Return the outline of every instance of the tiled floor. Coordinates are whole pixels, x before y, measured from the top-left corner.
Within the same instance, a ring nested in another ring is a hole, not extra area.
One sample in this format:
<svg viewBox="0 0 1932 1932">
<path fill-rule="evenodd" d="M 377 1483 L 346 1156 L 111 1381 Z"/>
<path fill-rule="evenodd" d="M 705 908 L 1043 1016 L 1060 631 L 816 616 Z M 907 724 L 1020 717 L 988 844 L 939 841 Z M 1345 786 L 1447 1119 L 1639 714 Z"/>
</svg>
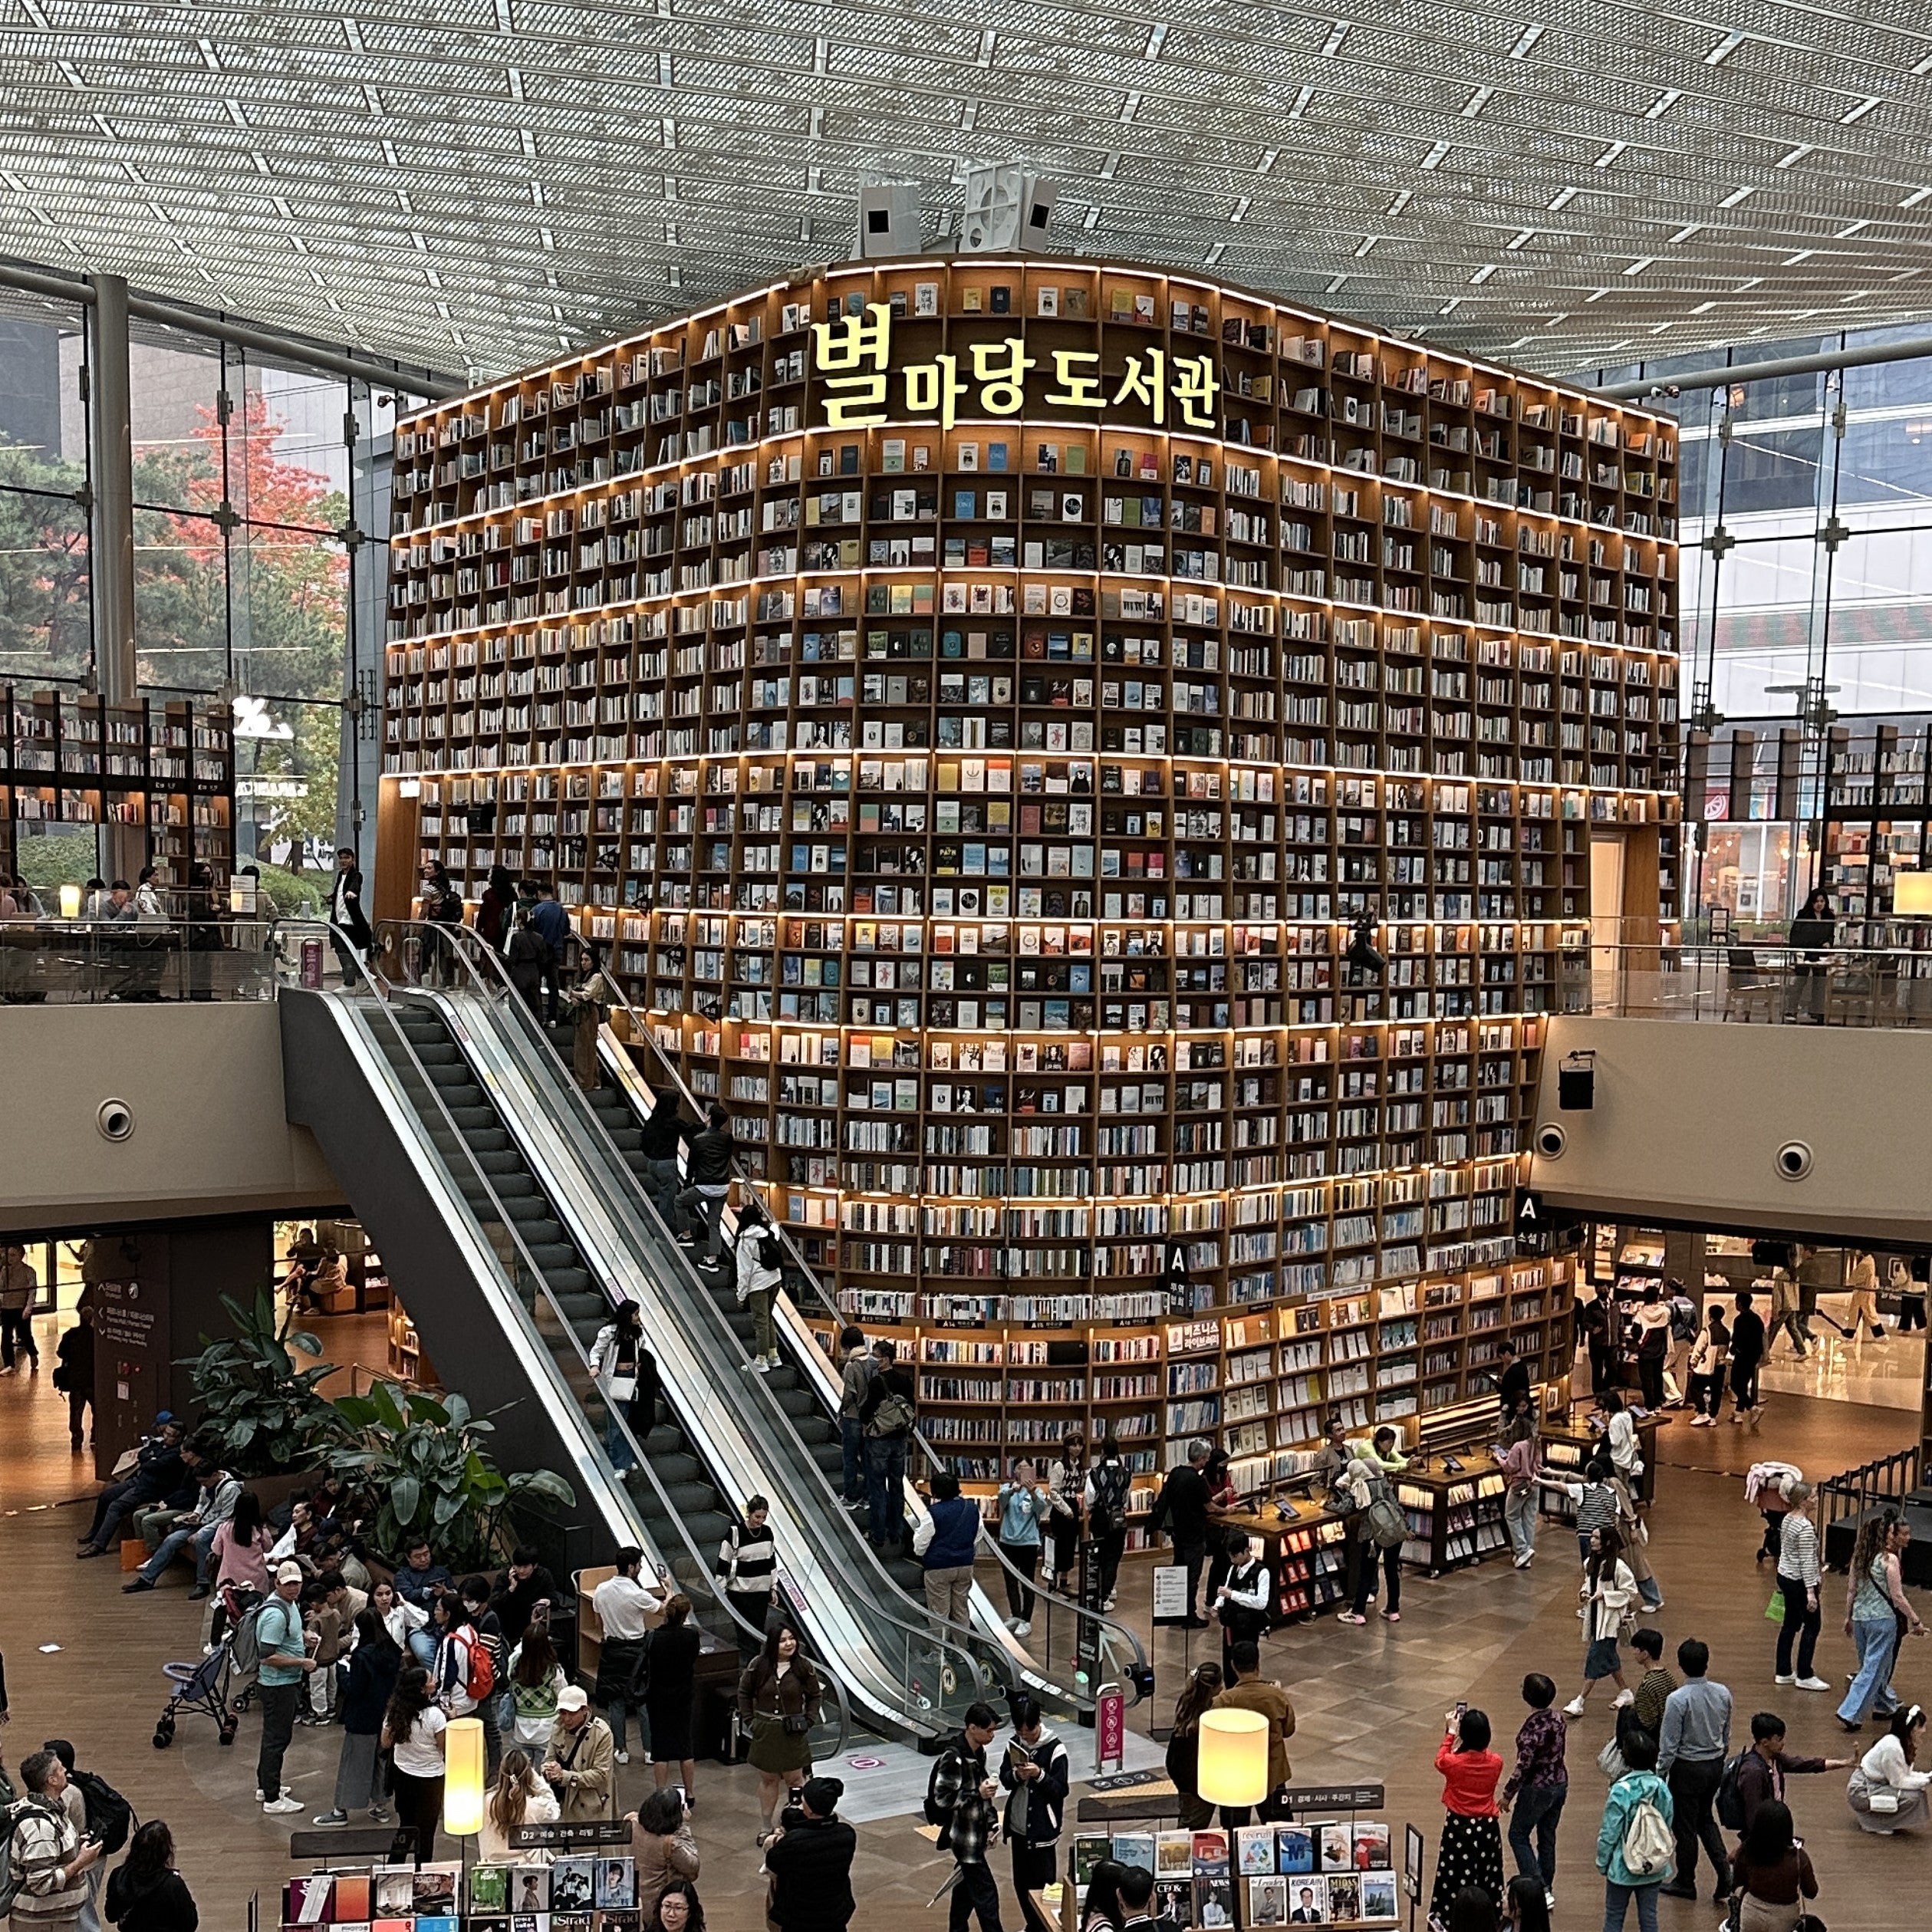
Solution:
<svg viewBox="0 0 1932 1932">
<path fill-rule="evenodd" d="M 248 1801 L 258 1728 L 249 1717 L 233 1750 L 220 1749 L 205 1722 L 185 1720 L 173 1749 L 158 1753 L 148 1740 L 164 1695 L 160 1663 L 195 1651 L 199 1620 L 179 1583 L 150 1597 L 125 1598 L 110 1563 L 73 1562 L 87 1484 L 67 1456 L 62 1407 L 43 1373 L 0 1379 L 0 1563 L 9 1585 L 0 1621 L 14 1720 L 2 1741 L 10 1766 L 47 1735 L 64 1734 L 148 1816 L 164 1816 L 175 1829 L 182 1866 L 210 1926 L 238 1927 L 250 1891 L 270 1892 L 288 1869 L 287 1839 Z M 1433 1845 L 1440 1819 L 1433 1759 L 1442 1712 L 1463 1697 L 1488 1710 L 1506 1739 L 1519 1720 L 1522 1672 L 1543 1668 L 1573 1689 L 1581 1665 L 1571 1540 L 1547 1526 L 1544 1553 L 1527 1573 L 1494 1563 L 1436 1581 L 1405 1578 L 1401 1623 L 1354 1629 L 1327 1621 L 1282 1632 L 1267 1647 L 1267 1666 L 1292 1692 L 1300 1721 L 1292 1753 L 1298 1778 L 1377 1777 L 1387 1783 L 1389 1818 L 1418 1822 Z M 1744 1715 L 1768 1705 L 1786 1712 L 1799 1751 L 1836 1749 L 1829 1699 L 1772 1687 L 1769 1578 L 1752 1564 L 1759 1528 L 1738 1477 L 1752 1459 L 1776 1454 L 1822 1474 L 1903 1444 L 1913 1426 L 1898 1410 L 1789 1396 L 1775 1399 L 1760 1433 L 1671 1424 L 1662 1438 L 1653 1555 L 1668 1600 L 1660 1621 L 1670 1644 L 1693 1632 L 1707 1640 Z M 1825 1885 L 1820 1914 L 1830 1924 L 1890 1932 L 1923 1924 L 1923 1845 L 1869 1838 L 1852 1827 L 1835 1777 L 1795 1782 L 1794 1807 Z M 864 1822 L 855 1878 L 863 1928 L 939 1924 L 924 1909 L 948 1869 L 915 1825 L 924 1766 L 893 1753 L 884 1765 L 850 1769 Z M 700 1765 L 696 1832 L 706 1865 L 699 1884 L 715 1932 L 752 1932 L 762 1923 L 752 1774 Z M 1560 1932 L 1584 1932 L 1601 1923 L 1601 1888 L 1588 1866 L 1603 1789 L 1593 1759 L 1610 1726 L 1608 1707 L 1595 1703 L 1573 1732 L 1572 1809 L 1563 1828 L 1556 1922 Z M 339 1738 L 330 1731 L 298 1731 L 290 1759 L 290 1782 L 319 1811 L 328 1800 Z M 1132 1713 L 1137 1730 L 1169 1709 L 1183 1660 L 1180 1634 L 1163 1631 L 1153 1647 L 1163 1686 L 1157 1707 Z M 1907 1695 L 1932 1690 L 1932 1645 L 1913 1647 L 1898 1682 Z M 1710 1932 L 1710 1909 L 1664 1901 L 1664 1932 Z M 1123 1605 L 1147 1635 L 1148 1570 L 1129 1565 Z M 1836 1677 L 1850 1649 L 1829 1614 L 1819 1668 Z M 634 1806 L 650 1775 L 635 1763 L 623 1774 L 622 1795 Z M 1091 1735 L 1070 1737 L 1077 1773 L 1091 1769 Z M 846 1756 L 884 1756 L 854 1741 Z"/>
</svg>

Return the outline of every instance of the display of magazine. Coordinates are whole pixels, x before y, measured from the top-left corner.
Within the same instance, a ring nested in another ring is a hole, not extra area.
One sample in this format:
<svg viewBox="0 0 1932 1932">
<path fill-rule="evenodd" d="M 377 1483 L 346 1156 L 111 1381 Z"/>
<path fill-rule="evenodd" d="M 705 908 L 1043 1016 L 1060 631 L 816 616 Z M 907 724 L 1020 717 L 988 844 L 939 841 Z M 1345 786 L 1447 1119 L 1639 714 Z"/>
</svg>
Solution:
<svg viewBox="0 0 1932 1932">
<path fill-rule="evenodd" d="M 1357 1819 L 1352 1824 L 1353 1863 L 1358 1871 L 1392 1870 L 1390 1828 L 1387 1821 Z"/>
<path fill-rule="evenodd" d="M 1157 1878 L 1191 1878 L 1193 1872 L 1193 1833 L 1187 1830 L 1166 1829 L 1157 1833 L 1154 1873 Z"/>
<path fill-rule="evenodd" d="M 1246 1924 L 1249 1928 L 1280 1927 L 1286 1924 L 1288 1880 L 1277 1874 L 1251 1876 L 1246 1879 Z"/>
<path fill-rule="evenodd" d="M 1363 1920 L 1392 1920 L 1398 1917 L 1397 1881 L 1394 1872 L 1368 1871 L 1359 1875 L 1359 1915 Z"/>
<path fill-rule="evenodd" d="M 550 1871 L 548 1865 L 519 1865 L 511 1868 L 509 1884 L 510 1911 L 518 1914 L 546 1914 L 550 1907 Z"/>
<path fill-rule="evenodd" d="M 372 1916 L 372 1884 L 370 1874 L 365 1871 L 335 1874 L 333 1895 L 331 1902 L 329 1916 L 331 1923 L 342 1924 L 367 1922 Z"/>
<path fill-rule="evenodd" d="M 1185 1932 L 1193 1924 L 1193 1884 L 1191 1878 L 1157 1882 L 1153 1907 L 1156 1917 L 1163 1927 L 1173 1927 Z"/>
<path fill-rule="evenodd" d="M 554 1861 L 551 1868 L 550 1904 L 552 1912 L 582 1911 L 594 1909 L 596 1860 L 585 1857 L 559 1858 Z"/>
<path fill-rule="evenodd" d="M 594 1904 L 598 1910 L 623 1911 L 634 1908 L 637 1901 L 635 1861 L 629 1856 L 601 1858 L 596 1861 Z"/>
<path fill-rule="evenodd" d="M 1328 1821 L 1312 1824 L 1318 1849 L 1318 1867 L 1325 1873 L 1351 1871 L 1354 1868 L 1353 1840 L 1351 1825 L 1347 1821 Z"/>
<path fill-rule="evenodd" d="M 1198 1932 L 1226 1932 L 1235 1925 L 1233 1878 L 1224 1875 L 1196 1877 L 1193 1881 L 1194 1925 Z"/>
<path fill-rule="evenodd" d="M 1073 1840 L 1072 1871 L 1075 1886 L 1082 1890 L 1091 1882 L 1094 1869 L 1112 1856 L 1111 1835 L 1104 1834 L 1078 1833 Z"/>
<path fill-rule="evenodd" d="M 1196 1877 L 1225 1876 L 1229 1871 L 1229 1849 L 1228 1833 L 1221 1828 L 1197 1830 L 1193 1834 L 1193 1865 Z"/>
<path fill-rule="evenodd" d="M 311 1925 L 324 1921 L 334 1883 L 331 1874 L 321 1874 L 295 1878 L 288 1881 L 285 1888 L 283 1922 L 285 1925 Z"/>
<path fill-rule="evenodd" d="M 471 1915 L 506 1914 L 509 1909 L 510 1868 L 502 1865 L 479 1865 L 471 1869 L 469 1881 L 469 1910 Z"/>
<path fill-rule="evenodd" d="M 1251 1876 L 1273 1874 L 1278 1871 L 1275 1827 L 1264 1825 L 1239 1827 L 1236 1832 L 1237 1868 L 1242 1876 Z"/>
<path fill-rule="evenodd" d="M 1312 1828 L 1299 1825 L 1280 1825 L 1275 1828 L 1278 1871 L 1287 1874 L 1312 1873 L 1315 1870 L 1315 1846 Z"/>
<path fill-rule="evenodd" d="M 1327 1914 L 1327 1881 L 1318 1876 L 1308 1875 L 1283 1880 L 1289 1897 L 1288 1924 L 1305 1925 L 1325 1923 Z"/>
<path fill-rule="evenodd" d="M 1152 1832 L 1116 1832 L 1113 1836 L 1111 1856 L 1114 1861 L 1125 1866 L 1138 1866 L 1152 1874 L 1155 1868 L 1156 1836 Z"/>
<path fill-rule="evenodd" d="M 462 1872 L 460 1864 L 424 1864 L 416 1868 L 413 1887 L 413 1909 L 418 1917 L 429 1916 L 453 1917 L 456 1914 Z"/>
<path fill-rule="evenodd" d="M 372 1919 L 409 1915 L 413 1912 L 415 1869 L 413 1866 L 377 1868 L 372 1873 Z"/>
<path fill-rule="evenodd" d="M 1360 1879 L 1354 1874 L 1348 1874 L 1335 1875 L 1329 1879 L 1328 1886 L 1329 1923 L 1337 1924 L 1355 1923 L 1360 1919 Z"/>
</svg>

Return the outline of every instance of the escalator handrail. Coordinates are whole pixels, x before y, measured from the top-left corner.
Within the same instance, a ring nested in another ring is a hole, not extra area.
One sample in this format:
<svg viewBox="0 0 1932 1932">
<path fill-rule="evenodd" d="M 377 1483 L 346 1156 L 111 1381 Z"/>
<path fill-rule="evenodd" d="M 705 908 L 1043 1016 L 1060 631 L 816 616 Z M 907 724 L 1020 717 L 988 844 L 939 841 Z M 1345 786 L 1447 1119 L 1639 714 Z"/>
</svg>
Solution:
<svg viewBox="0 0 1932 1932">
<path fill-rule="evenodd" d="M 390 990 L 355 953 L 346 936 L 322 921 L 315 925 L 344 940 L 350 957 L 355 959 L 357 973 L 373 997 L 369 1003 L 380 1012 L 394 1043 L 399 1046 L 435 1108 L 436 1115 L 456 1146 L 467 1150 L 467 1144 L 433 1080 L 395 1016 Z M 473 1177 L 498 1210 L 499 1223 L 525 1269 L 549 1304 L 561 1330 L 575 1350 L 589 1379 L 588 1356 L 574 1328 L 557 1305 L 545 1275 L 529 1252 L 520 1229 L 487 1173 L 479 1164 L 472 1166 Z M 645 1475 L 699 1572 L 709 1580 L 713 1573 L 710 1561 L 697 1549 L 677 1511 L 673 1506 L 626 1420 L 617 1418 Z M 624 1499 L 628 1529 L 638 1543 L 659 1559 L 662 1557 L 631 1506 L 622 1484 L 578 1399 L 578 1409 L 594 1453 L 604 1458 L 614 1493 Z M 714 1592 L 712 1600 L 740 1631 L 762 1640 L 763 1634 L 744 1618 L 721 1592 Z M 540 1334 L 537 1338 L 540 1348 L 548 1353 L 548 1345 Z M 512 1294 L 521 1313 L 523 1306 L 512 1284 Z M 298 930 L 301 922 L 286 922 L 291 930 Z M 325 990 L 318 992 L 319 997 L 334 997 Z M 485 1234 L 483 1245 L 492 1247 Z"/>
<path fill-rule="evenodd" d="M 988 1641 L 982 1634 L 922 1611 L 917 1624 L 897 1614 L 880 1596 L 881 1586 L 896 1600 L 903 1595 L 845 1516 L 841 1503 L 762 1377 L 755 1379 L 766 1391 L 767 1410 L 748 1401 L 739 1411 L 747 1441 L 769 1475 L 794 1470 L 793 1486 L 815 1484 L 822 1494 L 821 1518 L 844 1525 L 847 1535 L 818 1533 L 807 1536 L 828 1580 L 853 1592 L 847 1601 L 890 1627 L 912 1651 L 957 1652 L 963 1664 L 976 1656 L 995 1662 L 1005 1693 L 1011 1694 L 1022 1659 Z M 567 1112 L 572 1142 L 600 1149 L 607 1168 L 629 1177 L 630 1172 L 597 1114 L 568 1075 L 495 953 L 469 927 L 416 920 L 377 921 L 374 951 L 382 951 L 386 933 L 420 936 L 445 956 L 460 959 L 470 989 L 489 1012 L 514 1013 L 515 1035 L 534 1058 L 550 1098 Z M 679 1326 L 696 1359 L 745 1360 L 743 1346 L 674 1242 L 659 1241 L 691 1276 L 696 1294 L 660 1295 L 660 1307 Z M 587 1161 L 581 1170 L 597 1195 L 597 1203 L 633 1244 L 633 1266 L 652 1239 L 627 1193 L 612 1190 Z M 921 1710 L 891 1664 L 890 1654 L 873 1647 L 899 1698 L 894 1714 L 913 1729 L 930 1729 L 944 1716 L 938 1704 Z M 854 1568 L 854 1541 L 871 1561 L 876 1578 Z M 438 989 L 405 986 L 399 989 L 433 997 Z M 692 1320 L 709 1325 L 709 1335 L 693 1332 Z M 489 968 L 479 966 L 477 955 L 487 956 Z M 662 1230 L 653 1206 L 650 1219 Z"/>
<path fill-rule="evenodd" d="M 1107 1634 L 1115 1649 L 1128 1654 L 1134 1666 L 1144 1667 L 1147 1659 L 1140 1638 L 1130 1626 L 1117 1621 L 1026 1576 L 1006 1554 L 983 1518 L 979 1524 L 979 1548 L 1003 1571 L 1031 1590 L 1036 1598 L 1064 1611 L 1077 1621 L 1092 1620 Z M 733 1153 L 733 1175 L 759 1202 L 792 1263 L 838 1331 L 848 1322 L 814 1266 L 807 1260 L 783 1218 L 772 1213 L 762 1182 L 747 1171 L 742 1159 Z M 706 1111 L 656 1035 L 648 1019 L 612 981 L 630 1022 L 628 1045 L 647 1044 L 693 1117 L 702 1120 Z M 910 1439 L 932 1470 L 945 1469 L 949 1463 L 915 1426 Z M 573 928 L 566 936 L 572 946 L 597 963 L 594 949 Z M 1137 1687 L 1147 1680 L 1143 1669 L 1127 1672 L 1127 1682 Z M 1091 1690 L 1084 1694 L 1061 1687 L 1062 1693 L 1078 1702 L 1091 1700 Z M 914 1491 L 915 1499 L 922 1511 L 925 1504 Z M 490 951 L 486 943 L 477 939 L 480 950 Z"/>
</svg>

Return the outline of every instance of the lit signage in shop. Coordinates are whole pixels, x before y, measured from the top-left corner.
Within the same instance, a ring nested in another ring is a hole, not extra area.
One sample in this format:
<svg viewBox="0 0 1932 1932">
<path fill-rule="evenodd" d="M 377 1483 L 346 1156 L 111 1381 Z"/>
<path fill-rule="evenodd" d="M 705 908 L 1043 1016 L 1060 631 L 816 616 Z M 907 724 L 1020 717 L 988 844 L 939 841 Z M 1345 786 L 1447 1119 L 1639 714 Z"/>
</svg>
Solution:
<svg viewBox="0 0 1932 1932">
<path fill-rule="evenodd" d="M 1098 351 L 1051 348 L 1032 356 L 1022 335 L 965 345 L 966 354 L 942 354 L 923 362 L 894 365 L 891 351 L 892 316 L 887 305 L 871 302 L 860 313 L 812 324 L 814 372 L 824 379 L 826 427 L 848 430 L 885 424 L 895 407 L 909 416 L 936 416 L 943 430 L 953 427 L 964 403 L 969 417 L 1018 418 L 1029 413 L 1091 412 L 1103 418 L 1131 414 L 1135 426 L 1216 432 L 1219 381 L 1213 359 L 1150 347 L 1131 352 L 1117 383 L 1103 377 Z"/>
</svg>

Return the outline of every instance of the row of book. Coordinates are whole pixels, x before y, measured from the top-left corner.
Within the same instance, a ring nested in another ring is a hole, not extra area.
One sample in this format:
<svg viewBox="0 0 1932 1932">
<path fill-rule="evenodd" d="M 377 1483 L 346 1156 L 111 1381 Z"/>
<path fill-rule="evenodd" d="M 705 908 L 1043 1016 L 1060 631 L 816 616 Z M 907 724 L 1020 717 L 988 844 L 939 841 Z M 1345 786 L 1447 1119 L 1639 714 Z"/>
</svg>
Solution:
<svg viewBox="0 0 1932 1932">
<path fill-rule="evenodd" d="M 1173 1925 L 1212 1932 L 1223 1928 L 1304 1924 L 1366 1925 L 1397 1918 L 1397 1878 L 1391 1867 L 1390 1826 L 1384 1820 L 1355 1818 L 1216 1829 L 1078 1834 L 1073 1841 L 1071 1872 L 1082 1893 L 1104 1860 L 1151 1871 L 1157 1888 L 1156 1914 Z"/>
<path fill-rule="evenodd" d="M 370 1870 L 315 1873 L 291 1878 L 285 1885 L 284 1926 L 362 1924 L 392 1920 L 416 1920 L 418 1932 L 434 1932 L 430 1920 L 516 1916 L 518 1932 L 588 1932 L 592 1914 L 604 1914 L 607 1929 L 615 1915 L 637 1911 L 636 1862 L 625 1856 L 559 1857 L 549 1864 L 479 1864 L 469 1870 L 466 1883 L 459 1863 L 376 1867 Z"/>
</svg>

